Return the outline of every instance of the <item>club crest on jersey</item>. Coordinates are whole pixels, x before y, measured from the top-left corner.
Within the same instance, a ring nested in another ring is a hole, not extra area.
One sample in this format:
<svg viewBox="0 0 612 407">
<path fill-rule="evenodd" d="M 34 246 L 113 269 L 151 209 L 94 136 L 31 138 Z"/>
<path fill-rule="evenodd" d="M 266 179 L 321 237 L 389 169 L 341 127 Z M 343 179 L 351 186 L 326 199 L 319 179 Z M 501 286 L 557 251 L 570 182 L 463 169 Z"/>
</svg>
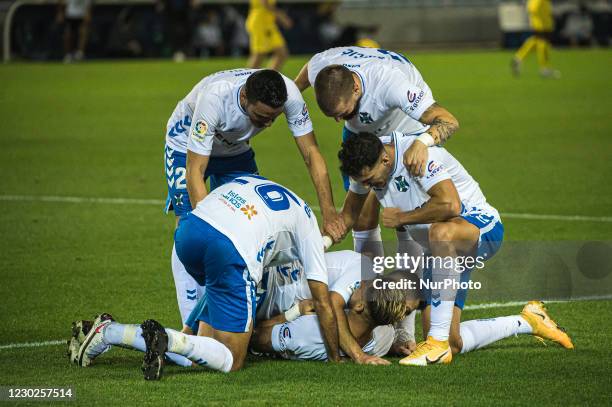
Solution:
<svg viewBox="0 0 612 407">
<path fill-rule="evenodd" d="M 408 191 L 409 187 L 409 185 L 405 178 L 401 175 L 399 176 L 394 178 L 395 185 L 398 191 L 400 192 L 404 192 Z"/>
<path fill-rule="evenodd" d="M 369 113 L 365 112 L 360 112 L 359 115 L 359 119 L 361 123 L 366 124 L 370 124 L 374 121 Z"/>
<path fill-rule="evenodd" d="M 197 141 L 203 141 L 206 134 L 208 130 L 208 124 L 203 120 L 199 120 L 193 125 L 193 129 L 191 135 L 192 138 Z"/>
<path fill-rule="evenodd" d="M 255 208 L 254 205 L 250 205 L 248 204 L 241 208 L 240 208 L 243 214 L 247 216 L 250 221 L 251 219 L 251 218 L 258 214 L 258 213 Z"/>
</svg>

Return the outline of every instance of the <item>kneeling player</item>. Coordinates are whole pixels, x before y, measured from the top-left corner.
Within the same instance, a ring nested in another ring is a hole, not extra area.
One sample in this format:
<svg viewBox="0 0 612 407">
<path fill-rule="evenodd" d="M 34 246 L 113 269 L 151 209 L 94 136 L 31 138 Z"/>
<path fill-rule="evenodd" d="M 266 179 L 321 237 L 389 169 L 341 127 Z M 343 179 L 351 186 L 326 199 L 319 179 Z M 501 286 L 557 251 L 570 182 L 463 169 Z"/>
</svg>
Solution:
<svg viewBox="0 0 612 407">
<path fill-rule="evenodd" d="M 429 158 L 424 177 L 413 177 L 402 163 L 401 157 L 414 142 L 417 137 L 395 132 L 380 139 L 373 134 L 365 133 L 349 137 L 343 144 L 339 155 L 342 171 L 351 177 L 351 185 L 345 201 L 342 214 L 348 227 L 354 224 L 371 189 L 384 209 L 382 217 L 384 226 L 405 231 L 436 258 L 457 258 L 463 256 L 478 256 L 489 259 L 496 253 L 502 243 L 504 230 L 497 210 L 488 204 L 478 184 L 455 158 L 443 148 L 429 147 Z M 432 289 L 423 316 L 424 332 L 428 333 L 426 341 L 420 343 L 415 352 L 402 360 L 402 364 L 424 366 L 435 363 L 451 363 L 452 354 L 480 346 L 466 341 L 459 323 L 467 291 Z M 527 322 L 535 335 L 556 341 L 568 348 L 572 347 L 570 338 L 553 323 L 541 305 L 532 304 L 526 308 L 532 314 L 542 316 Z M 435 262 L 431 270 L 430 280 L 437 283 L 450 279 L 454 281 L 469 281 L 469 272 L 458 273 L 454 260 L 449 266 L 447 262 Z M 514 334 L 523 322 L 500 319 L 493 330 Z M 491 328 L 476 329 L 481 332 Z"/>
</svg>

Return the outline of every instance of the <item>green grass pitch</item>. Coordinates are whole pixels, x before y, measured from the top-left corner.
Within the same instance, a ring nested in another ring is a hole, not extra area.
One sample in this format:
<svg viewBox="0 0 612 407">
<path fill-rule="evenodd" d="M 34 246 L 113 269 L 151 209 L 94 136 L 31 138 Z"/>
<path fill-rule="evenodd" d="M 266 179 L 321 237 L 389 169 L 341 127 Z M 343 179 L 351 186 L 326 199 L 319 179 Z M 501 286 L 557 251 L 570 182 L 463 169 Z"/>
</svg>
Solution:
<svg viewBox="0 0 612 407">
<path fill-rule="evenodd" d="M 166 193 L 163 163 L 164 128 L 175 105 L 201 77 L 218 70 L 242 66 L 245 60 L 213 60 L 180 64 L 165 62 L 98 62 L 67 66 L 56 64 L 15 64 L 0 66 L 0 185 L 1 274 L 0 346 L 67 338 L 71 321 L 106 311 L 114 314 L 119 321 L 136 322 L 152 317 L 171 327 L 179 324 L 169 260 L 174 219 L 163 215 L 161 205 L 50 202 L 7 200 L 8 195 L 66 196 L 163 200 Z M 568 352 L 555 346 L 543 347 L 530 337 L 511 338 L 480 351 L 456 357 L 451 365 L 421 369 L 319 363 L 251 360 L 243 371 L 228 375 L 170 367 L 161 382 L 145 383 L 139 369 L 141 354 L 115 348 L 86 370 L 67 364 L 64 346 L 0 349 L 0 385 L 37 386 L 75 386 L 78 404 L 96 405 L 145 404 L 219 404 L 446 405 L 536 404 L 541 405 L 611 405 L 612 301 L 582 302 L 550 304 L 551 313 L 574 337 L 576 349 Z M 439 103 L 457 115 L 462 129 L 446 145 L 480 183 L 489 201 L 502 212 L 563 215 L 612 216 L 611 55 L 610 51 L 555 51 L 553 61 L 564 74 L 559 81 L 539 79 L 534 62 L 527 63 L 522 79 L 509 75 L 509 53 L 495 52 L 407 54 L 421 71 Z M 309 178 L 282 118 L 269 130 L 258 136 L 253 143 L 261 173 L 290 187 L 314 206 L 318 204 Z M 611 222 L 533 220 L 505 218 L 506 240 L 612 240 Z M 319 143 L 328 162 L 337 205 L 343 196 L 336 155 L 342 126 L 321 116 L 310 89 L 306 94 Z M 464 320 L 517 313 L 521 307 L 465 311 Z M 293 77 L 306 59 L 295 57 L 284 70 Z M 349 248 L 348 239 L 339 247 Z"/>
</svg>

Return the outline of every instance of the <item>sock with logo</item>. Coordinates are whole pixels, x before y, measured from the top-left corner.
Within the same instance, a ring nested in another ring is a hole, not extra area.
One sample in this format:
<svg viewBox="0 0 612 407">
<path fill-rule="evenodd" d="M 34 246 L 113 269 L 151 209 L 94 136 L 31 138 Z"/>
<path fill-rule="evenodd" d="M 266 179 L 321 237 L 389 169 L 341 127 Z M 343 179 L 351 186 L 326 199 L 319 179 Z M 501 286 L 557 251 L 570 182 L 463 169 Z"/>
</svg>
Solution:
<svg viewBox="0 0 612 407">
<path fill-rule="evenodd" d="M 447 287 L 443 286 L 431 289 L 430 327 L 430 329 L 427 335 L 439 341 L 448 341 L 452 319 L 455 299 L 457 290 L 451 286 Z M 432 268 L 432 284 L 445 284 L 445 282 L 459 282 L 461 274 L 455 271 L 456 264 L 453 258 L 452 264 L 446 261 L 437 261 Z"/>
<path fill-rule="evenodd" d="M 505 338 L 515 335 L 532 333 L 532 329 L 528 322 L 520 315 L 515 315 L 488 319 L 484 319 L 465 321 L 460 324 L 460 334 L 462 338 L 463 346 L 460 353 L 465 353 L 482 348 L 490 344 Z"/>
</svg>

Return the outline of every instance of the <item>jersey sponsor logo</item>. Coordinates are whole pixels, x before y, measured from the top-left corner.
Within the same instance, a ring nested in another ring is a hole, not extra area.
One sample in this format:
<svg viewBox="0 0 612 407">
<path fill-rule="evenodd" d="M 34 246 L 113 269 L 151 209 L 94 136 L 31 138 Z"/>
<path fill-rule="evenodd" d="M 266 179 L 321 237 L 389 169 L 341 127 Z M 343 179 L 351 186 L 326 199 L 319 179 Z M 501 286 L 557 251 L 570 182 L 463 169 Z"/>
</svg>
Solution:
<svg viewBox="0 0 612 407">
<path fill-rule="evenodd" d="M 247 216 L 250 221 L 252 218 L 253 217 L 258 214 L 258 213 L 255 208 L 254 205 L 250 205 L 248 204 L 241 208 L 240 208 L 243 214 Z"/>
<path fill-rule="evenodd" d="M 246 204 L 246 200 L 237 193 L 232 190 L 231 190 L 224 194 L 221 195 L 222 199 L 221 200 L 225 202 L 234 212 L 236 210 L 234 209 L 239 209 L 244 205 Z"/>
<path fill-rule="evenodd" d="M 371 116 L 368 112 L 360 112 L 359 115 L 359 119 L 361 123 L 366 124 L 370 124 L 374 121 Z"/>
<path fill-rule="evenodd" d="M 290 328 L 286 326 L 282 329 L 282 333 L 281 334 L 283 338 L 291 338 L 291 335 Z"/>
<path fill-rule="evenodd" d="M 409 185 L 404 176 L 400 175 L 400 176 L 394 178 L 395 185 L 398 191 L 400 192 L 404 192 L 408 191 L 409 187 Z"/>
<path fill-rule="evenodd" d="M 307 110 L 307 106 L 304 102 L 303 108 L 301 112 L 301 117 L 299 117 L 299 118 L 289 122 L 290 125 L 297 126 L 301 126 L 309 122 L 310 122 L 310 118 L 308 108 Z"/>
<path fill-rule="evenodd" d="M 428 164 L 427 168 L 428 174 L 425 178 L 429 179 L 433 177 L 444 168 L 443 167 L 442 165 L 434 161 L 430 161 Z"/>
<path fill-rule="evenodd" d="M 415 92 L 408 91 L 407 96 L 410 104 L 408 107 L 409 110 L 412 111 L 416 109 L 423 98 L 424 94 L 424 90 L 421 90 L 418 94 Z"/>
</svg>

